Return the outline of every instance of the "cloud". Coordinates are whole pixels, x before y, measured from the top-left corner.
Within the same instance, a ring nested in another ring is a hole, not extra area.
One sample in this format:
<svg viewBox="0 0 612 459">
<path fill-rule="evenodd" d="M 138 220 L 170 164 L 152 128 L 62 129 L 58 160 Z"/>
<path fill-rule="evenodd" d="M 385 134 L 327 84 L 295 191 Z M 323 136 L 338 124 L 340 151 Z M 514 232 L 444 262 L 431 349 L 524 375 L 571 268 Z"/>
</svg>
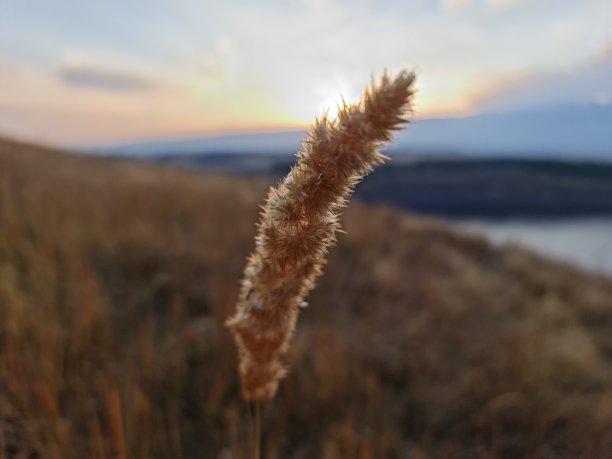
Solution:
<svg viewBox="0 0 612 459">
<path fill-rule="evenodd" d="M 59 79 L 66 85 L 80 88 L 100 90 L 115 92 L 145 92 L 155 89 L 158 85 L 158 83 L 149 78 L 134 74 L 102 68 L 82 63 L 69 62 L 65 64 L 59 69 L 58 74 Z"/>
<path fill-rule="evenodd" d="M 18 74 L 17 73 L 16 69 L 7 65 L 0 63 L 0 79 L 2 79 L 14 77 Z"/>
<path fill-rule="evenodd" d="M 446 13 L 453 14 L 457 14 L 469 9 L 474 6 L 474 0 L 443 0 L 442 4 L 443 10 Z"/>
<path fill-rule="evenodd" d="M 298 5 L 308 10 L 319 11 L 324 11 L 336 3 L 334 0 L 292 0 L 291 3 Z"/>
<path fill-rule="evenodd" d="M 490 110 L 494 111 L 519 108 L 540 107 L 559 105 L 609 105 L 612 101 L 612 47 L 609 43 L 591 59 L 574 69 L 568 71 L 545 74 L 529 74 L 503 82 L 495 89 L 478 97 L 475 105 L 480 109 L 486 111 Z"/>
<path fill-rule="evenodd" d="M 531 1 L 529 0 L 442 0 L 442 9 L 446 14 L 455 15 L 469 12 L 474 13 L 479 12 L 477 11 L 493 14 L 502 13 L 517 9 L 522 6 L 524 6 Z"/>
<path fill-rule="evenodd" d="M 524 4 L 528 0 L 485 0 L 485 6 L 488 10 L 493 11 L 498 11 L 502 12 L 514 9 Z"/>
</svg>

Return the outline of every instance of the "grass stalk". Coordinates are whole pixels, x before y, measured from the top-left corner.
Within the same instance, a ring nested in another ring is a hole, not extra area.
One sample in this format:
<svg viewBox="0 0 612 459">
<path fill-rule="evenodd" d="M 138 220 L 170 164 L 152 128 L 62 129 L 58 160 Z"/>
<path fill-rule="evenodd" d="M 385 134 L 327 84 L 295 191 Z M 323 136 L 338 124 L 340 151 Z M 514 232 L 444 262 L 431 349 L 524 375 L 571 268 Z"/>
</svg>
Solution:
<svg viewBox="0 0 612 459">
<path fill-rule="evenodd" d="M 253 401 L 265 401 L 273 397 L 286 370 L 282 362 L 295 327 L 299 311 L 305 304 L 304 299 L 322 273 L 328 250 L 335 242 L 337 233 L 340 229 L 340 213 L 357 183 L 376 166 L 386 159 L 380 152 L 381 147 L 392 138 L 393 132 L 406 123 L 414 93 L 415 74 L 402 72 L 393 79 L 386 74 L 368 89 L 359 103 L 339 107 L 338 117 L 332 121 L 326 117 L 316 121 L 297 156 L 298 160 L 288 175 L 277 187 L 270 190 L 261 214 L 254 250 L 247 262 L 235 314 L 226 322 L 234 335 L 240 354 L 239 370 L 244 398 Z"/>
</svg>

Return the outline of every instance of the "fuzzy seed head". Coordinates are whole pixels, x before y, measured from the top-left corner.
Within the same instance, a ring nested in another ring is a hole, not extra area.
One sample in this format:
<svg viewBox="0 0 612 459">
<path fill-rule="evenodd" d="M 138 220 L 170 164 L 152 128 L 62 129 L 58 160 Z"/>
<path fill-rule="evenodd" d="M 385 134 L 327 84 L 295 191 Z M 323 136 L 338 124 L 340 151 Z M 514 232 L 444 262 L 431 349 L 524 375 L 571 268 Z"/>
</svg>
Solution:
<svg viewBox="0 0 612 459">
<path fill-rule="evenodd" d="M 315 280 L 322 274 L 328 250 L 336 242 L 336 234 L 340 229 L 339 216 L 355 186 L 362 178 L 385 160 L 379 150 L 407 120 L 414 93 L 415 74 L 410 72 L 401 72 L 394 80 L 385 73 L 378 84 L 373 82 L 358 104 L 340 107 L 337 119 L 333 122 L 324 117 L 316 121 L 297 155 L 298 161 L 284 180 L 275 188 L 271 188 L 262 210 L 255 240 L 255 248 L 247 261 L 235 313 L 226 323 L 234 335 L 240 355 L 239 369 L 244 397 L 248 400 L 261 401 L 273 398 L 286 371 L 281 359 L 287 350 L 296 325 L 299 310 L 305 306 L 304 298 L 315 285 Z"/>
</svg>

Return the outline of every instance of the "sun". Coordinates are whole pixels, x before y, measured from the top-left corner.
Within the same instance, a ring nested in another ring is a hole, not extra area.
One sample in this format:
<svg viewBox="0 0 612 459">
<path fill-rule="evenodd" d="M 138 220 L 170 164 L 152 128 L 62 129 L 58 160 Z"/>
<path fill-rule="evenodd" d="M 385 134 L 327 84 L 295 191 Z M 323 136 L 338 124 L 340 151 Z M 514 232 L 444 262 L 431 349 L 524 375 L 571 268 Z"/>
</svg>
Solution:
<svg viewBox="0 0 612 459">
<path fill-rule="evenodd" d="M 354 103 L 356 100 L 353 93 L 354 91 L 346 79 L 339 77 L 325 84 L 316 85 L 313 89 L 313 105 L 315 105 L 317 115 L 326 115 L 329 120 L 336 120 L 338 113 L 338 107 L 342 108 L 343 103 Z"/>
<path fill-rule="evenodd" d="M 309 124 L 315 117 L 319 118 L 326 116 L 328 120 L 333 121 L 338 117 L 338 107 L 342 108 L 344 102 L 348 105 L 358 103 L 364 82 L 357 79 L 354 81 L 345 74 L 337 74 L 309 82 L 304 82 L 304 91 L 296 92 L 294 87 L 283 93 L 284 98 L 279 99 L 279 105 L 286 107 L 287 119 L 305 125 Z"/>
</svg>

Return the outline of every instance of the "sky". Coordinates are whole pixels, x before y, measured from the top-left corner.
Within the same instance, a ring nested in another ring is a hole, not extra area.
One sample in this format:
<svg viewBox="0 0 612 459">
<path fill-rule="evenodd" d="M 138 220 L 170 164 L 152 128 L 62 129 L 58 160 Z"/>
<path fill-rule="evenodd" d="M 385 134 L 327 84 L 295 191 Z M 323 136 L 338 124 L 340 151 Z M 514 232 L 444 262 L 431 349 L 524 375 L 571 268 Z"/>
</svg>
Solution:
<svg viewBox="0 0 612 459">
<path fill-rule="evenodd" d="M 612 3 L 608 0 L 282 0 L 109 0 L 101 1 L 65 0 L 0 0 L 0 134 L 59 145 L 78 146 L 150 139 L 301 128 L 343 99 L 356 100 L 373 75 L 407 69 L 418 73 L 418 97 L 414 108 L 418 117 L 463 116 L 489 110 L 504 110 L 539 104 L 581 103 L 612 104 Z"/>
</svg>

